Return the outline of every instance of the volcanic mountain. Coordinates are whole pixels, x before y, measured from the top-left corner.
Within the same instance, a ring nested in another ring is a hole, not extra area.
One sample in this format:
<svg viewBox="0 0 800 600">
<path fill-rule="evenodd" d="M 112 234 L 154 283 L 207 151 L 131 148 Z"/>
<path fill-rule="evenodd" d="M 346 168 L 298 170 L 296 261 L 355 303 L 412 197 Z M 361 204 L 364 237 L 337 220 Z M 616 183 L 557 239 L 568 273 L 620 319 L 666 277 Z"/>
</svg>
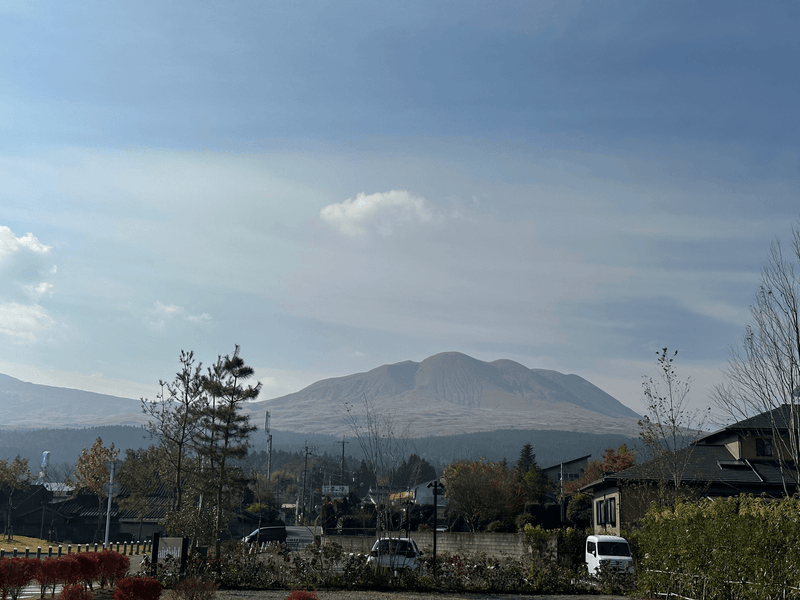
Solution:
<svg viewBox="0 0 800 600">
<path fill-rule="evenodd" d="M 510 360 L 484 362 L 456 352 L 447 352 L 432 356 L 419 363 L 410 361 L 381 366 L 367 372 L 319 381 L 298 392 L 277 398 L 250 404 L 246 410 L 256 422 L 261 422 L 265 411 L 269 411 L 272 427 L 280 430 L 353 436 L 354 422 L 363 426 L 368 414 L 391 422 L 395 434 L 416 437 L 511 429 L 545 429 L 602 433 L 635 434 L 638 415 L 605 392 L 577 375 L 565 375 L 552 370 L 532 369 Z"/>
</svg>

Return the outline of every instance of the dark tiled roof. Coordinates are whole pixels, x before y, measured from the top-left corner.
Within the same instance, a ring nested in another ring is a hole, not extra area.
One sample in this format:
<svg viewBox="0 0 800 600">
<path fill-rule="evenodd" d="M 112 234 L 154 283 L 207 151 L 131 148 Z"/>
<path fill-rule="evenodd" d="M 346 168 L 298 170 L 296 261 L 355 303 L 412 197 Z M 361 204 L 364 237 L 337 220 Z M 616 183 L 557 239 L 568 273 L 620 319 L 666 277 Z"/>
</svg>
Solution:
<svg viewBox="0 0 800 600">
<path fill-rule="evenodd" d="M 686 465 L 682 475 L 682 485 L 707 485 L 710 493 L 722 493 L 726 490 L 730 493 L 769 493 L 773 490 L 782 494 L 784 478 L 789 482 L 796 481 L 798 473 L 794 464 L 780 463 L 774 460 L 762 459 L 736 460 L 723 445 L 696 445 L 682 450 L 677 454 L 680 461 L 686 460 Z M 607 482 L 641 482 L 652 483 L 658 481 L 671 479 L 671 474 L 655 460 L 636 466 L 621 472 L 607 475 L 602 481 Z M 594 487 L 602 482 L 598 481 L 586 487 Z M 794 490 L 794 484 L 789 485 L 790 490 Z"/>
<path fill-rule="evenodd" d="M 725 432 L 761 432 L 772 431 L 774 427 L 780 430 L 788 430 L 789 425 L 792 421 L 792 413 L 794 408 L 795 423 L 800 423 L 800 406 L 792 406 L 784 404 L 779 407 L 751 417 L 727 426 L 720 430 L 709 434 L 698 440 L 701 444 L 706 439 L 715 437 Z"/>
</svg>

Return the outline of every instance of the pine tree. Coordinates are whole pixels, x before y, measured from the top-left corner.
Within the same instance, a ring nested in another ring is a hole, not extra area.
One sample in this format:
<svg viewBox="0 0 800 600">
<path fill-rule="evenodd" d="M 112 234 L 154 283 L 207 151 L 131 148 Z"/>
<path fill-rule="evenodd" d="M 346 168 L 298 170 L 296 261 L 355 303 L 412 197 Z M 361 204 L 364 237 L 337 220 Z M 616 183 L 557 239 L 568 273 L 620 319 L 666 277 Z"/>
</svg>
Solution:
<svg viewBox="0 0 800 600">
<path fill-rule="evenodd" d="M 211 485 L 210 489 L 215 497 L 215 532 L 217 537 L 222 530 L 228 512 L 225 501 L 245 485 L 245 475 L 233 462 L 246 456 L 249 448 L 249 437 L 256 427 L 250 425 L 248 416 L 241 413 L 242 404 L 257 399 L 261 389 L 261 383 L 244 387 L 244 382 L 252 377 L 254 372 L 240 356 L 240 347 L 236 344 L 234 354 L 219 358 L 202 381 L 204 388 L 209 397 L 209 405 L 203 410 L 201 419 L 202 431 L 198 437 L 196 449 L 205 470 L 204 477 Z M 221 550 L 217 539 L 217 557 Z"/>
</svg>

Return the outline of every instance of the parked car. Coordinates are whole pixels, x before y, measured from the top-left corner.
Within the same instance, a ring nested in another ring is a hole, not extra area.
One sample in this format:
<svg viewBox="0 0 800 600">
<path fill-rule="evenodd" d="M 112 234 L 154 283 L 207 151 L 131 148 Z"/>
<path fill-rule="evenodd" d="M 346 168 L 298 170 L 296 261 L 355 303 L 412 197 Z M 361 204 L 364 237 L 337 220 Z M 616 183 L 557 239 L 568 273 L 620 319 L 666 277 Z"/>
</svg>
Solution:
<svg viewBox="0 0 800 600">
<path fill-rule="evenodd" d="M 255 543 L 274 542 L 285 543 L 287 538 L 287 531 L 285 525 L 278 525 L 276 526 L 268 526 L 258 529 L 241 539 L 245 543 Z"/>
<path fill-rule="evenodd" d="M 633 573 L 634 567 L 629 545 L 627 541 L 622 537 L 606 535 L 589 535 L 586 540 L 585 561 L 589 575 L 598 576 L 600 572 Z"/>
<path fill-rule="evenodd" d="M 397 570 L 411 570 L 422 571 L 422 552 L 412 538 L 382 538 L 375 541 L 366 562 L 372 566 L 377 565 L 382 568 Z"/>
</svg>

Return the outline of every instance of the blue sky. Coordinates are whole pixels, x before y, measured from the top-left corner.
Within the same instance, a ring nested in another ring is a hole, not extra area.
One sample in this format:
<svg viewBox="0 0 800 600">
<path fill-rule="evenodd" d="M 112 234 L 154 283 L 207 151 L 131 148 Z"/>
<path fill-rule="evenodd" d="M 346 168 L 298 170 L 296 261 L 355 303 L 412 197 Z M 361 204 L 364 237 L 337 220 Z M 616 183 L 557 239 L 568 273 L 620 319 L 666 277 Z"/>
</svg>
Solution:
<svg viewBox="0 0 800 600">
<path fill-rule="evenodd" d="M 485 361 L 509 357 L 525 365 L 581 375 L 639 412 L 642 375 L 652 374 L 658 348 L 678 348 L 680 374 L 694 377 L 692 401 L 703 406 L 745 324 L 771 240 L 788 237 L 798 218 L 798 75 L 800 8 L 794 3 L 684 2 L 235 2 L 0 2 L 0 371 L 20 379 L 135 397 L 155 395 L 158 380 L 173 378 L 180 349 L 192 349 L 206 364 L 238 345 L 265 385 L 262 400 L 295 391 L 317 380 L 455 349 Z"/>
</svg>

